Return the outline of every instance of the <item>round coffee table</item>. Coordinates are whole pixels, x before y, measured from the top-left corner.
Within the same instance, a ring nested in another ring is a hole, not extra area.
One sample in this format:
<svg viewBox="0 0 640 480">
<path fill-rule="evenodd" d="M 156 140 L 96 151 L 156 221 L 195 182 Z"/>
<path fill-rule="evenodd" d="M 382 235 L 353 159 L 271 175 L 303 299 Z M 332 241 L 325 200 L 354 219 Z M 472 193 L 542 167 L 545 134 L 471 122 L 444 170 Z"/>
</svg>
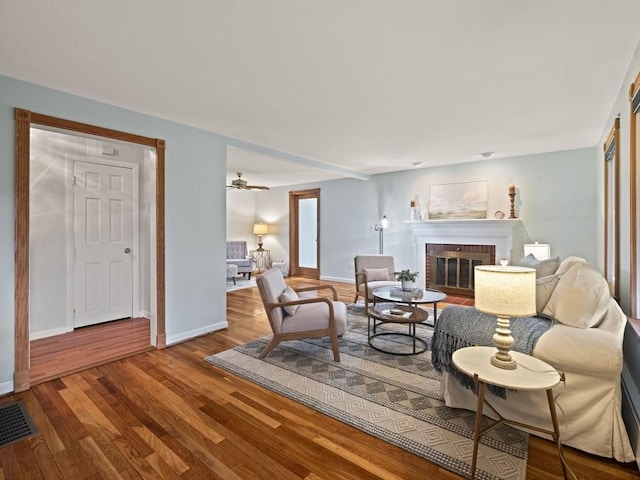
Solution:
<svg viewBox="0 0 640 480">
<path fill-rule="evenodd" d="M 398 355 L 413 355 L 424 352 L 428 347 L 427 343 L 422 339 L 416 336 L 416 324 L 425 322 L 428 317 L 428 312 L 420 308 L 392 303 L 378 303 L 368 308 L 368 342 L 370 346 L 376 350 L 386 353 Z M 374 345 L 373 339 L 384 336 L 395 336 L 408 337 L 412 339 L 412 350 L 408 352 L 400 351 L 392 351 Z M 395 332 L 384 332 L 376 333 L 377 321 L 381 323 L 387 323 L 406 324 L 409 328 L 409 333 Z M 373 333 L 371 333 L 371 319 L 373 319 Z M 419 342 L 422 348 L 418 350 L 416 346 Z"/>
<path fill-rule="evenodd" d="M 439 290 L 433 289 L 424 289 L 421 297 L 413 297 L 409 295 L 393 295 L 394 291 L 398 291 L 399 287 L 382 287 L 373 290 L 374 302 L 377 299 L 381 300 L 385 302 L 390 302 L 404 304 L 415 307 L 422 304 L 433 304 L 434 309 L 434 313 L 433 317 L 435 322 L 437 318 L 437 303 L 446 299 L 447 295 Z"/>
</svg>

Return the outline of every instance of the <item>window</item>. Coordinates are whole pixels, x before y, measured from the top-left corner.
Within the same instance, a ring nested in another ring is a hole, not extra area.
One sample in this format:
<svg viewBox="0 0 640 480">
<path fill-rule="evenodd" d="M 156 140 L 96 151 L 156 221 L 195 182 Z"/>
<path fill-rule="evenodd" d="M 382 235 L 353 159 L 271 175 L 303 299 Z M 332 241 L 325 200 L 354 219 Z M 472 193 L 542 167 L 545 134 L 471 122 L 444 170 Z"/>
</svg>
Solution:
<svg viewBox="0 0 640 480">
<path fill-rule="evenodd" d="M 604 169 L 604 217 L 605 221 L 604 230 L 605 234 L 604 241 L 604 264 L 605 275 L 613 297 L 619 302 L 619 288 L 620 242 L 619 233 L 620 229 L 619 206 L 619 179 L 620 175 L 619 144 L 619 135 L 620 121 L 619 117 L 615 119 L 614 124 L 604 144 L 604 158 L 605 162 Z"/>
</svg>

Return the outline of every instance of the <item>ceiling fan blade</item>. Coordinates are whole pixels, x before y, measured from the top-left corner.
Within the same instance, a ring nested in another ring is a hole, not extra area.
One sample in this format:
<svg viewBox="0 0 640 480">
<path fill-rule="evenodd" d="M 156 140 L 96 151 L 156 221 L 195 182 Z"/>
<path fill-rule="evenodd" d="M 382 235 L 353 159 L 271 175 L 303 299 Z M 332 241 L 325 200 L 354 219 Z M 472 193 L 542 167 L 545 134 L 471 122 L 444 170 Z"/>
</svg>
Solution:
<svg viewBox="0 0 640 480">
<path fill-rule="evenodd" d="M 250 185 L 246 185 L 244 188 L 248 190 L 259 191 L 269 190 L 269 187 L 265 186 L 258 186 Z"/>
</svg>

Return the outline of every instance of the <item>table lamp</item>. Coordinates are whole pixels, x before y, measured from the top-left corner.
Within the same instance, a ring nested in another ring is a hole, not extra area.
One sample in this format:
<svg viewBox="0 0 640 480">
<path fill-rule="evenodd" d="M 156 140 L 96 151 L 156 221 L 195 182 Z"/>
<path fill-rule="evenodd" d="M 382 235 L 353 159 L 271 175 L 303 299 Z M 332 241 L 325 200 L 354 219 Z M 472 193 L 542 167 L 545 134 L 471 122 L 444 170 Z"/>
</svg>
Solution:
<svg viewBox="0 0 640 480">
<path fill-rule="evenodd" d="M 509 353 L 514 342 L 510 328 L 510 317 L 524 317 L 536 314 L 536 273 L 535 269 L 525 267 L 511 266 L 483 265 L 475 267 L 475 308 L 479 311 L 497 316 L 497 325 L 493 338 L 498 351 L 491 358 L 491 364 L 501 369 L 517 369 L 517 364 Z"/>
<path fill-rule="evenodd" d="M 258 250 L 262 250 L 263 244 L 263 235 L 268 234 L 268 224 L 258 223 L 253 225 L 253 234 L 258 236 Z"/>
</svg>

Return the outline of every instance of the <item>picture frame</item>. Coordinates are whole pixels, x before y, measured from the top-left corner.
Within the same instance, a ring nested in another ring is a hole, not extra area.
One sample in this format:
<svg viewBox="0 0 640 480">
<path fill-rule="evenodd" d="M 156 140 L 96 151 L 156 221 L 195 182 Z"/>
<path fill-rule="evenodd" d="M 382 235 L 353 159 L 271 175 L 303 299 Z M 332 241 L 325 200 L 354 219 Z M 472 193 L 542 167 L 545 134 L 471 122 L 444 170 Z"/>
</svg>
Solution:
<svg viewBox="0 0 640 480">
<path fill-rule="evenodd" d="M 430 185 L 429 193 L 428 220 L 461 219 L 487 219 L 488 191 L 488 183 L 486 180 Z"/>
</svg>

